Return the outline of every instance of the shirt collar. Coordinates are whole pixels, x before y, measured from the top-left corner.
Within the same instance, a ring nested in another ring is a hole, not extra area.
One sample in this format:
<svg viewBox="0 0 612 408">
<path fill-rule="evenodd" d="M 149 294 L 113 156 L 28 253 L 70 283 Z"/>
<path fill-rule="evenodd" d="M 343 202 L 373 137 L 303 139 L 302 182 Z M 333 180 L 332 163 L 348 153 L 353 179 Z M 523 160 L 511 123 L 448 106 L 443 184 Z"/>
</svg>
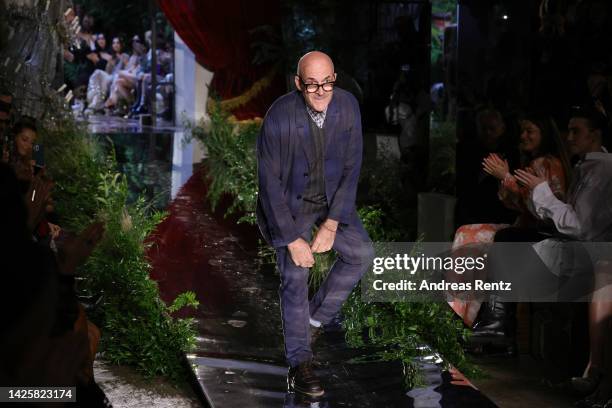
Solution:
<svg viewBox="0 0 612 408">
<path fill-rule="evenodd" d="M 307 111 L 312 119 L 319 128 L 323 128 L 324 122 L 326 117 L 327 107 L 324 111 L 320 112 L 315 111 L 306 104 L 306 107 Z"/>
<path fill-rule="evenodd" d="M 606 148 L 602 146 L 601 151 L 593 152 L 586 153 L 576 164 L 577 167 L 587 161 L 602 160 L 612 160 L 612 155 L 608 152 Z"/>
</svg>

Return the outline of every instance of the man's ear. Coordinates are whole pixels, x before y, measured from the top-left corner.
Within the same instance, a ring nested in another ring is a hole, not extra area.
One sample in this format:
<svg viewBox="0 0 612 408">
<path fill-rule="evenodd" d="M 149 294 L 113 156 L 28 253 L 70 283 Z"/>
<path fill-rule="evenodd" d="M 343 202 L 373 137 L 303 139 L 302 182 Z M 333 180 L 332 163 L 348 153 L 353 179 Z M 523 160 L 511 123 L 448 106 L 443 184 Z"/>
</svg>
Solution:
<svg viewBox="0 0 612 408">
<path fill-rule="evenodd" d="M 592 130 L 593 139 L 597 142 L 601 144 L 603 143 L 603 135 L 601 129 L 596 129 Z"/>
<path fill-rule="evenodd" d="M 299 76 L 295 75 L 294 78 L 296 88 L 300 91 L 302 91 L 302 85 Z"/>
</svg>

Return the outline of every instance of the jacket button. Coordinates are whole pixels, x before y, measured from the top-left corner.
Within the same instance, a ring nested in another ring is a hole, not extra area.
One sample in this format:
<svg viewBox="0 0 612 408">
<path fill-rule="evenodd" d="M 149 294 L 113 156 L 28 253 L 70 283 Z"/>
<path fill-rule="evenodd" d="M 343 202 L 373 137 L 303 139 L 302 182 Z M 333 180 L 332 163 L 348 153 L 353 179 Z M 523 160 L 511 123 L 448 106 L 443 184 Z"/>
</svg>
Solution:
<svg viewBox="0 0 612 408">
<path fill-rule="evenodd" d="M 308 173 L 304 173 L 303 175 L 304 177 L 308 177 Z"/>
<path fill-rule="evenodd" d="M 302 197 L 303 196 L 299 195 L 297 197 L 298 200 L 302 199 Z"/>
</svg>

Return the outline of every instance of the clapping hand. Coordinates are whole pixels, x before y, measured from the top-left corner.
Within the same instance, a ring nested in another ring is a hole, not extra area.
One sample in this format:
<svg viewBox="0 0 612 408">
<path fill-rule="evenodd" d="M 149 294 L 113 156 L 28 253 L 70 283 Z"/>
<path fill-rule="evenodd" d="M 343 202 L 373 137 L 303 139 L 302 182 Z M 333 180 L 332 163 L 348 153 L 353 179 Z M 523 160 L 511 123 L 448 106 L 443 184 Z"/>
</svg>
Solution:
<svg viewBox="0 0 612 408">
<path fill-rule="evenodd" d="M 495 153 L 491 153 L 490 155 L 483 160 L 483 167 L 484 171 L 502 181 L 509 172 L 509 166 L 507 160 L 503 160 L 500 156 Z"/>
<path fill-rule="evenodd" d="M 543 168 L 539 168 L 537 171 L 532 168 L 527 168 L 527 170 L 522 170 L 520 169 L 515 171 L 515 176 L 518 182 L 530 190 L 532 190 L 538 185 L 542 183 L 547 182 L 548 178 L 548 171 Z"/>
</svg>

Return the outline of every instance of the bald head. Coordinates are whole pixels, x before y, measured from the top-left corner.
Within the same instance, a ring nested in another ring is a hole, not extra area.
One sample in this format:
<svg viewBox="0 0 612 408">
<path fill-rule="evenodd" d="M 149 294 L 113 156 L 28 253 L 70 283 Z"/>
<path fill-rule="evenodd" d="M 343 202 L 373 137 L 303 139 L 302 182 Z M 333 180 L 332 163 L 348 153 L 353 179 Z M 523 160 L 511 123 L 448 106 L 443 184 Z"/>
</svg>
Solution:
<svg viewBox="0 0 612 408">
<path fill-rule="evenodd" d="M 318 51 L 312 51 L 302 56 L 298 62 L 297 69 L 297 75 L 304 78 L 304 70 L 313 67 L 318 68 L 327 69 L 333 73 L 334 71 L 334 66 L 333 62 L 330 57 L 326 54 L 322 52 Z"/>
<path fill-rule="evenodd" d="M 299 60 L 295 80 L 296 87 L 302 94 L 307 105 L 314 110 L 320 112 L 326 110 L 333 96 L 333 84 L 336 80 L 336 76 L 333 63 L 330 57 L 324 53 L 319 51 L 313 51 L 306 54 Z"/>
</svg>

